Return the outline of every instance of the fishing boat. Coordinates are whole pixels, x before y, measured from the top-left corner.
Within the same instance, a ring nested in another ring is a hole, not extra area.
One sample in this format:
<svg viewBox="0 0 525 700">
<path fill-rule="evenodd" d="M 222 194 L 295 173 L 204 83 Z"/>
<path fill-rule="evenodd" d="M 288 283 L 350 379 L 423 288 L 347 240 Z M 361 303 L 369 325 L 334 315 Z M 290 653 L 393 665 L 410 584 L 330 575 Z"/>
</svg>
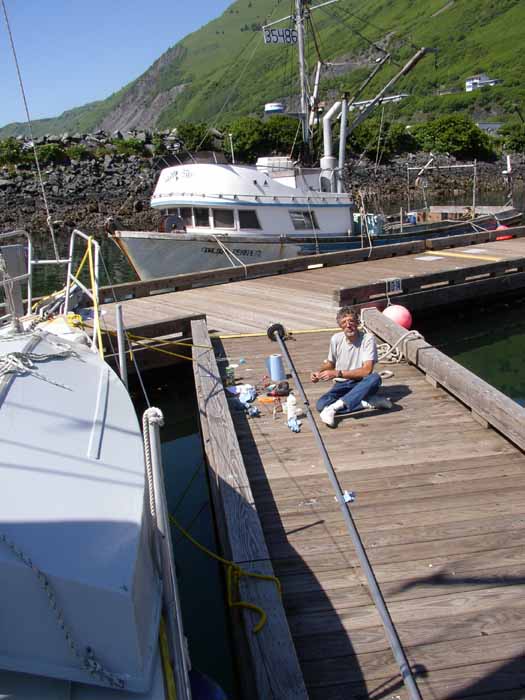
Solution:
<svg viewBox="0 0 525 700">
<path fill-rule="evenodd" d="M 161 172 L 150 205 L 159 213 L 160 224 L 157 231 L 126 231 L 112 225 L 109 235 L 124 254 L 140 279 L 144 280 L 180 274 L 294 257 L 447 235 L 512 223 L 521 215 L 510 207 L 482 211 L 475 207 L 468 216 L 450 210 L 414 212 L 397 223 L 387 222 L 384 216 L 356 208 L 350 194 L 344 191 L 345 148 L 347 137 L 387 95 L 396 82 L 410 71 L 430 50 L 421 47 L 363 110 L 349 123 L 351 103 L 344 95 L 328 109 L 322 118 L 323 154 L 318 168 L 305 168 L 286 157 L 261 157 L 254 166 L 236 164 L 233 146 L 230 164 L 189 162 L 164 168 Z M 317 96 L 321 63 L 317 68 L 313 92 L 309 92 L 304 55 L 304 28 L 315 7 L 306 7 L 302 0 L 295 0 L 295 14 L 262 27 L 264 40 L 267 44 L 296 44 L 298 49 L 301 102 L 299 117 L 302 129 L 303 153 L 310 154 L 314 124 L 318 121 Z M 332 121 L 340 121 L 338 154 L 336 158 L 332 134 Z M 371 72 L 373 77 L 391 56 L 386 52 Z M 294 21 L 295 29 L 277 29 L 273 26 L 284 21 Z"/>
<path fill-rule="evenodd" d="M 97 308 L 99 250 L 95 240 L 75 230 L 67 260 L 33 260 L 31 239 L 25 231 L 0 234 L 0 290 L 5 298 L 6 313 L 0 320 L 0 474 L 0 578 L 3 587 L 0 602 L 0 696 L 20 700 L 75 698 L 79 700 L 167 700 L 192 698 L 192 680 L 181 615 L 160 457 L 159 429 L 163 414 L 151 407 L 143 417 L 144 437 L 125 383 L 104 361 Z M 32 306 L 32 272 L 39 264 L 67 264 L 67 281 L 63 291 Z M 87 288 L 72 269 L 75 241 L 86 242 L 92 288 Z M 77 323 L 83 311 L 72 304 L 83 296 L 93 308 L 91 338 Z M 194 698 L 225 698 L 216 686 L 208 685 L 209 694 L 193 694 Z M 23 285 L 26 289 L 27 309 L 23 309 Z M 11 235 L 23 243 L 6 244 Z M 194 677 L 202 689 L 202 678 Z"/>
<path fill-rule="evenodd" d="M 152 198 L 152 206 L 164 213 L 159 231 L 113 231 L 110 236 L 127 258 L 140 279 L 145 280 L 173 275 L 321 253 L 451 235 L 518 223 L 522 214 L 512 207 L 476 207 L 474 211 L 461 207 L 431 207 L 408 213 L 401 222 L 389 222 L 380 214 L 356 212 L 350 195 L 343 192 L 324 191 L 318 184 L 322 178 L 330 179 L 324 170 L 304 170 L 285 160 L 267 158 L 252 166 L 209 163 L 192 163 L 163 169 Z"/>
</svg>

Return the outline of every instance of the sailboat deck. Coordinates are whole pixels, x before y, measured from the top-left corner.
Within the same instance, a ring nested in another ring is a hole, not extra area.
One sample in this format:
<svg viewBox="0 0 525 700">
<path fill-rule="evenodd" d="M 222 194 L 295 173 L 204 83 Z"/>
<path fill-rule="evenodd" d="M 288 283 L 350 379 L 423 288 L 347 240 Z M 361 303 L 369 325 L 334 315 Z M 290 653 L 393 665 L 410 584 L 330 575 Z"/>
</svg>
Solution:
<svg viewBox="0 0 525 700">
<path fill-rule="evenodd" d="M 441 388 L 432 386 L 416 367 L 399 363 L 380 391 L 395 402 L 392 411 L 363 411 L 340 422 L 334 431 L 318 422 L 342 487 L 357 494 L 351 510 L 424 699 L 481 698 L 496 700 L 525 697 L 522 661 L 525 620 L 525 459 L 522 452 L 494 430 L 480 426 L 469 409 Z M 281 581 L 287 619 L 310 699 L 379 698 L 391 700 L 408 698 L 342 518 L 311 431 L 305 420 L 300 434 L 291 433 L 281 412 L 276 419 L 264 403 L 261 417 L 247 419 L 244 413 L 232 410 L 233 421 L 253 497 L 275 573 Z M 216 349 L 218 359 L 237 363 L 241 355 L 247 362 L 239 367 L 239 380 L 257 384 L 265 372 L 264 359 L 277 349 L 267 338 L 224 339 Z M 288 346 L 312 404 L 327 386 L 308 382 L 309 373 L 326 354 L 330 332 L 299 335 Z"/>
</svg>

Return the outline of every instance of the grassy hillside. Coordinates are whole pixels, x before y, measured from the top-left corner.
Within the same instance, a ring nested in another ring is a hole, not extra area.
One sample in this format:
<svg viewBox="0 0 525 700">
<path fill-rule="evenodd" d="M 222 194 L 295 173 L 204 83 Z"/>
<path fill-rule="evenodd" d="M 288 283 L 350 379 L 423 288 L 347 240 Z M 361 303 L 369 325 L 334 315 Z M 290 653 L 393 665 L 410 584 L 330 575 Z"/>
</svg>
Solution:
<svg viewBox="0 0 525 700">
<path fill-rule="evenodd" d="M 525 24 L 525 3 L 519 0 L 369 0 L 366 4 L 355 0 L 342 0 L 312 13 L 316 32 L 316 41 L 309 39 L 307 49 L 308 65 L 313 73 L 318 46 L 323 60 L 345 64 L 326 70 L 321 93 L 329 97 L 343 90 L 352 93 L 382 55 L 368 42 L 377 42 L 389 50 L 393 59 L 368 87 L 361 99 L 371 97 L 420 46 L 434 47 L 438 52 L 427 57 L 394 87 L 394 92 L 408 92 L 412 96 L 392 109 L 402 118 L 413 121 L 448 112 L 465 111 L 473 116 L 507 120 L 512 116 L 514 102 L 525 107 L 525 88 L 522 78 L 525 68 L 522 29 Z M 37 122 L 36 133 L 93 130 L 105 119 L 105 124 L 125 100 L 132 102 L 137 83 L 141 85 L 140 97 L 151 102 L 180 85 L 186 86 L 175 99 L 156 100 L 162 109 L 155 117 L 156 128 L 171 127 L 181 120 L 210 121 L 218 124 L 241 114 L 262 114 L 264 102 L 280 99 L 295 107 L 298 92 L 295 48 L 264 45 L 259 27 L 267 21 L 291 14 L 292 3 L 281 0 L 237 0 L 218 18 L 182 40 L 158 66 L 107 99 L 69 111 L 57 118 Z M 502 85 L 468 94 L 464 92 L 464 78 L 479 71 L 504 81 Z M 460 90 L 454 94 L 436 96 L 438 90 Z M 11 126 L 0 131 L 0 137 L 14 132 Z"/>
</svg>

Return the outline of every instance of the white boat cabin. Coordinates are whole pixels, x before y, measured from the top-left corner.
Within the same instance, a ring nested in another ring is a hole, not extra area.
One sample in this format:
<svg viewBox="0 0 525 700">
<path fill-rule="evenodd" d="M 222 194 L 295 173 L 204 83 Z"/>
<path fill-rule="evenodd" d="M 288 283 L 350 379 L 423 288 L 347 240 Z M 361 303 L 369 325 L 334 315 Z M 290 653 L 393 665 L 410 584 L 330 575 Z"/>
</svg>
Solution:
<svg viewBox="0 0 525 700">
<path fill-rule="evenodd" d="M 195 163 L 166 168 L 161 173 L 151 201 L 152 207 L 166 212 L 161 228 L 166 232 L 174 231 L 222 235 L 243 234 L 304 235 L 307 231 L 311 235 L 351 233 L 353 206 L 349 194 L 319 191 L 320 170 L 305 171 L 294 168 L 294 164 L 286 158 L 272 159 L 260 159 L 257 166 Z"/>
</svg>

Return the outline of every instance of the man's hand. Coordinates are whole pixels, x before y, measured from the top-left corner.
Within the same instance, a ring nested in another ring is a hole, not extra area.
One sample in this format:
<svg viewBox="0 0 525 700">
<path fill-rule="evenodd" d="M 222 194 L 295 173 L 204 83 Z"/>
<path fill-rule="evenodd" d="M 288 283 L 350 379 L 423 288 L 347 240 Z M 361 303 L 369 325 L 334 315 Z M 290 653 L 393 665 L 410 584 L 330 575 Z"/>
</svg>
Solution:
<svg viewBox="0 0 525 700">
<path fill-rule="evenodd" d="M 310 378 L 311 382 L 316 383 L 319 381 L 319 372 L 312 372 L 310 376 Z"/>
<path fill-rule="evenodd" d="M 328 381 L 337 377 L 338 372 L 334 369 L 327 369 L 321 371 L 316 374 L 318 374 L 318 378 L 322 381 Z"/>
</svg>

